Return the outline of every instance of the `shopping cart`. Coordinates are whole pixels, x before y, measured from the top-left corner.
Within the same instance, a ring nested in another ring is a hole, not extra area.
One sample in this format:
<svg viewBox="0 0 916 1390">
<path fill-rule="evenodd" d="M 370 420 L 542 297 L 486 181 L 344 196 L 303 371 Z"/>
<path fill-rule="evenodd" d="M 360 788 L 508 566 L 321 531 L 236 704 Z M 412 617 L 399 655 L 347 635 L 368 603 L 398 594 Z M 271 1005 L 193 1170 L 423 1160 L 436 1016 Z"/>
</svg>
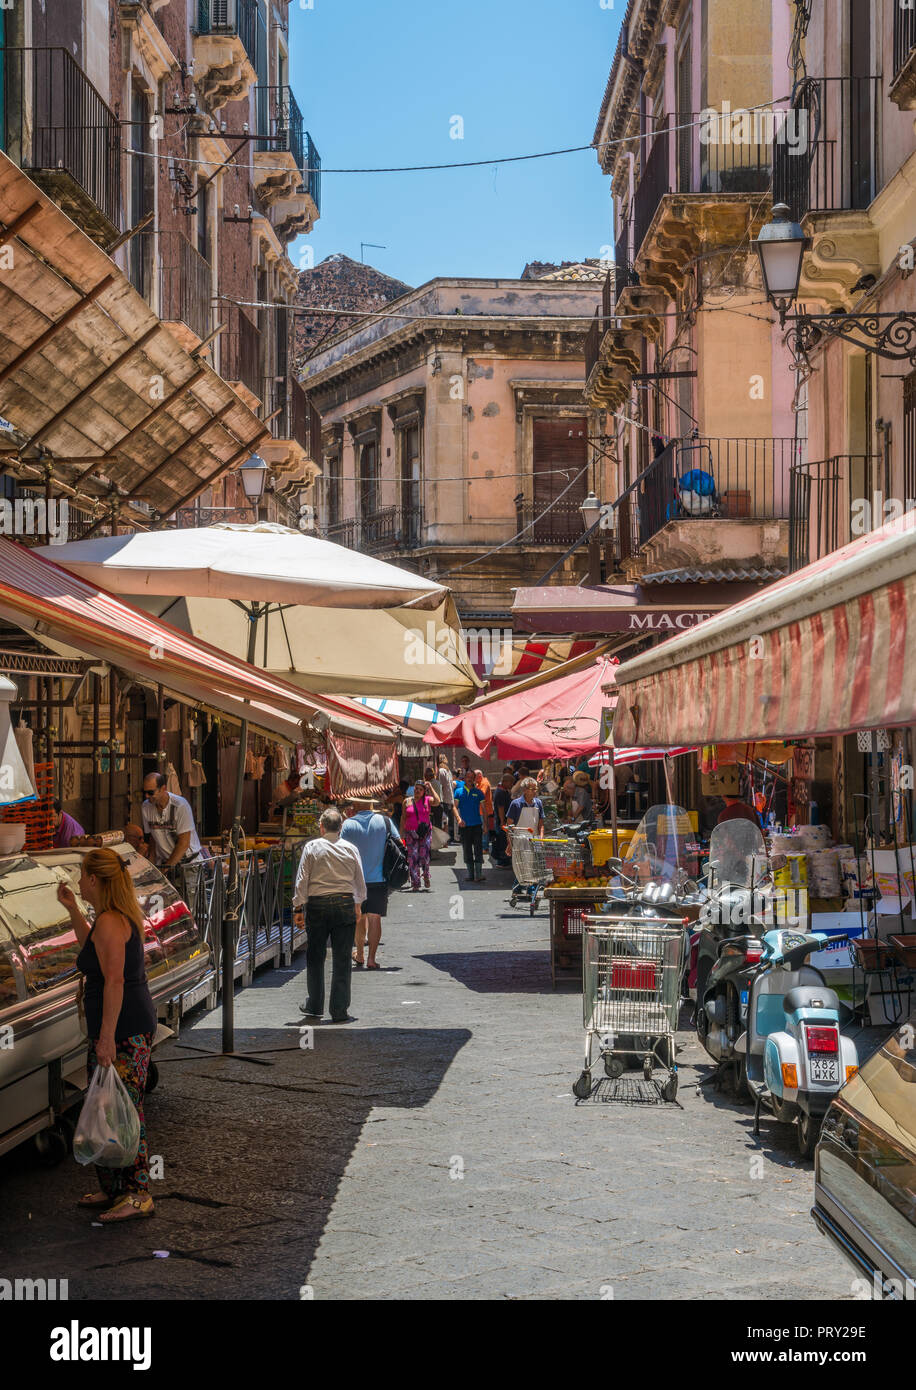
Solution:
<svg viewBox="0 0 916 1390">
<path fill-rule="evenodd" d="M 566 837 L 537 837 L 532 831 L 511 829 L 512 865 L 516 880 L 509 901 L 513 908 L 523 901 L 529 904 L 530 915 L 534 915 L 539 897 L 546 885 L 561 877 L 571 876 L 586 870 L 590 860 L 590 847 L 587 840 L 582 842 Z"/>
<path fill-rule="evenodd" d="M 586 1034 L 584 1069 L 572 1088 L 577 1098 L 584 1099 L 591 1095 L 593 1062 L 603 1059 L 606 1076 L 617 1079 L 628 1065 L 642 1065 L 644 1079 L 651 1082 L 657 1066 L 668 1072 L 664 1084 L 655 1083 L 666 1102 L 675 1100 L 678 1084 L 674 1038 L 679 1013 L 687 921 L 587 915 L 583 940 L 583 1015 Z"/>
</svg>

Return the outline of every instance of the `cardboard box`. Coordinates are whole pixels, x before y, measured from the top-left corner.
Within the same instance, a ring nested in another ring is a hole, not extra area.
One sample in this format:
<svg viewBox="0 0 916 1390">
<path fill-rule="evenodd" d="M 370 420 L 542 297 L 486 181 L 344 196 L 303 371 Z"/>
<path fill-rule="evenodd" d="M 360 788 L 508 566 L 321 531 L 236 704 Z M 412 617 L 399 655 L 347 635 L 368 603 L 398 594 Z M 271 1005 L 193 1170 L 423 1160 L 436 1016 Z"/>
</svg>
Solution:
<svg viewBox="0 0 916 1390">
<path fill-rule="evenodd" d="M 720 765 L 717 770 L 702 774 L 701 790 L 705 796 L 738 796 L 740 788 L 740 771 L 738 765 Z"/>
</svg>

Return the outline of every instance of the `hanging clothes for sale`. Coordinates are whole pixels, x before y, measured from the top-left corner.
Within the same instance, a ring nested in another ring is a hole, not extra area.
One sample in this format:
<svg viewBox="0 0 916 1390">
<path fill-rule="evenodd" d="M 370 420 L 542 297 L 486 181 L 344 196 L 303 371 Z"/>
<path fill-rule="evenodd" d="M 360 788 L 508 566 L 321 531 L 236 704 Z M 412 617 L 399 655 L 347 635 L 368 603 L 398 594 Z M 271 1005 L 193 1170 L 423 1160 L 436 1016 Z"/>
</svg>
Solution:
<svg viewBox="0 0 916 1390">
<path fill-rule="evenodd" d="M 167 787 L 168 791 L 176 795 L 181 795 L 181 785 L 175 767 L 170 761 L 166 767 Z"/>
</svg>

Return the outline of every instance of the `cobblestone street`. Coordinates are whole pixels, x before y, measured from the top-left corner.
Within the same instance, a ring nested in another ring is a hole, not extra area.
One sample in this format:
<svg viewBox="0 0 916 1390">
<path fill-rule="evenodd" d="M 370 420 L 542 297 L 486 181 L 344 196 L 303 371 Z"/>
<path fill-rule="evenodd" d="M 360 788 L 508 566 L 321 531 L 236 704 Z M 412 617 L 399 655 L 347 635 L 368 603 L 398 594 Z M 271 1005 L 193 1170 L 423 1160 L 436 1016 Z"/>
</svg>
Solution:
<svg viewBox="0 0 916 1390">
<path fill-rule="evenodd" d="M 161 1082 L 146 1104 L 151 1153 L 162 1157 L 154 1220 L 106 1230 L 73 1203 L 93 1182 L 71 1159 L 50 1172 L 38 1168 L 28 1146 L 3 1160 L 5 1275 L 66 1278 L 73 1298 L 565 1298 L 729 1298 L 779 1300 L 850 1297 L 851 1276 L 812 1224 L 812 1166 L 798 1161 L 792 1129 L 764 1121 L 760 1142 L 753 1139 L 751 1107 L 692 1083 L 708 1070 L 688 1031 L 681 1034 L 681 1088 L 675 1105 L 618 1098 L 644 1090 L 633 1072 L 612 1096 L 605 1080 L 589 1102 L 575 1103 L 570 1088 L 581 1067 L 581 995 L 571 987 L 550 988 L 546 904 L 534 918 L 507 905 L 509 874 L 491 870 L 483 884 L 459 888 L 462 870 L 434 865 L 432 893 L 394 895 L 384 932 L 382 973 L 355 972 L 351 1026 L 316 1026 L 313 1051 L 297 1046 L 304 986 L 304 952 L 289 970 L 264 971 L 236 1000 L 237 1047 L 271 1049 L 269 1068 L 238 1060 L 205 1060 L 171 1042 L 160 1053 Z M 180 1042 L 219 1048 L 219 1014 L 213 1012 L 183 1031 Z"/>
</svg>

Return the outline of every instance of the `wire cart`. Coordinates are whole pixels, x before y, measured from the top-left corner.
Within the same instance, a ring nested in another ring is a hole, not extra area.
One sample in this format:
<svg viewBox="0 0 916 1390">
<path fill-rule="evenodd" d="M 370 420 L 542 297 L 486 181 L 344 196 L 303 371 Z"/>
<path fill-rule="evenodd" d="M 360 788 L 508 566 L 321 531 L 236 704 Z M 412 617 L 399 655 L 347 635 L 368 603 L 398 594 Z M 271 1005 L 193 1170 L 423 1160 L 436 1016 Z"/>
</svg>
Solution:
<svg viewBox="0 0 916 1390">
<path fill-rule="evenodd" d="M 655 1082 L 664 1101 L 676 1099 L 678 1080 L 675 1058 L 675 1034 L 680 1008 L 687 919 L 610 916 L 586 916 L 583 938 L 583 1018 L 586 1035 L 584 1069 L 572 1087 L 577 1099 L 586 1099 L 592 1092 L 592 1067 L 601 1058 L 608 1078 L 619 1079 L 626 1067 L 641 1064 L 645 1081 L 652 1081 L 657 1067 L 668 1072 L 664 1083 Z"/>
<path fill-rule="evenodd" d="M 512 865 L 516 880 L 509 901 L 513 908 L 523 899 L 529 903 L 530 915 L 534 915 L 538 900 L 545 886 L 559 877 L 584 873 L 590 864 L 590 847 L 588 841 L 581 842 L 567 837 L 540 837 L 527 830 L 513 830 L 511 837 Z"/>
</svg>

